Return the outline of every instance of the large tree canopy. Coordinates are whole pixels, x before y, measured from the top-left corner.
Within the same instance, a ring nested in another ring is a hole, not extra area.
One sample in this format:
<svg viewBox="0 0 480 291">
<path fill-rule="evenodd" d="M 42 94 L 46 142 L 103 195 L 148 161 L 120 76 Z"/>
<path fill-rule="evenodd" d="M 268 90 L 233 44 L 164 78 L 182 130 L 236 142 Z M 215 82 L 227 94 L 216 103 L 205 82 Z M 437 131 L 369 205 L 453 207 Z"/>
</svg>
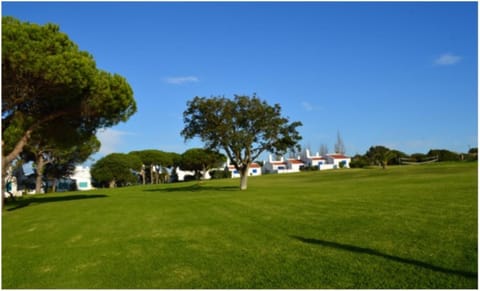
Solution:
<svg viewBox="0 0 480 291">
<path fill-rule="evenodd" d="M 390 160 L 395 158 L 397 153 L 384 146 L 381 146 L 377 145 L 379 146 L 373 146 L 369 148 L 365 155 L 371 162 L 373 164 L 379 164 L 384 169 L 386 169 L 388 164 Z"/>
<path fill-rule="evenodd" d="M 138 172 L 141 169 L 142 163 L 138 156 L 131 154 L 112 153 L 102 158 L 92 165 L 91 172 L 92 178 L 99 184 L 103 186 L 107 185 L 111 188 L 120 185 L 120 186 L 129 184 L 133 184 L 137 182 L 137 177 L 133 174 L 133 170 Z"/>
<path fill-rule="evenodd" d="M 75 170 L 76 165 L 83 163 L 93 154 L 99 151 L 101 145 L 96 136 L 91 136 L 90 139 L 69 148 L 54 149 L 48 153 L 49 161 L 45 166 L 44 173 L 45 179 L 53 181 L 52 185 L 53 189 L 52 191 L 55 192 L 56 186 L 56 182 L 58 179 L 67 177 L 73 175 Z"/>
<path fill-rule="evenodd" d="M 216 167 L 220 167 L 226 160 L 225 156 L 216 151 L 211 150 L 207 149 L 197 148 L 193 148 L 186 151 L 181 155 L 180 164 L 180 169 L 188 171 L 195 171 L 195 179 L 200 179 L 200 172 L 203 172 L 203 175 L 206 175 L 207 171 L 212 168 Z"/>
<path fill-rule="evenodd" d="M 94 59 L 89 53 L 79 50 L 78 46 L 70 40 L 66 34 L 62 33 L 57 25 L 49 24 L 43 26 L 21 21 L 11 17 L 2 17 L 2 143 L 3 169 L 19 155 L 34 133 L 41 134 L 45 139 L 68 140 L 89 140 L 98 128 L 109 127 L 127 119 L 136 112 L 136 105 L 131 87 L 123 77 L 97 69 Z"/>
<path fill-rule="evenodd" d="M 161 151 L 159 150 L 149 149 L 151 150 L 133 151 L 128 154 L 136 155 L 141 161 L 143 165 L 141 171 L 142 181 L 144 185 L 146 182 L 146 171 L 150 171 L 150 184 L 159 183 L 161 176 L 166 177 L 161 174 L 166 174 L 165 168 L 169 168 L 175 165 L 179 155 L 175 153 Z"/>
<path fill-rule="evenodd" d="M 210 98 L 196 97 L 187 103 L 187 110 L 183 113 L 185 126 L 181 133 L 186 140 L 199 136 L 208 148 L 214 150 L 223 150 L 241 175 L 241 190 L 247 189 L 247 175 L 250 164 L 266 151 L 278 154 L 284 153 L 288 150 L 296 148 L 301 138 L 296 128 L 302 125 L 299 121 L 289 123 L 289 119 L 281 116 L 281 108 L 279 104 L 271 106 L 254 95 L 253 97 L 235 95 L 233 100 L 223 97 L 214 97 Z"/>
</svg>

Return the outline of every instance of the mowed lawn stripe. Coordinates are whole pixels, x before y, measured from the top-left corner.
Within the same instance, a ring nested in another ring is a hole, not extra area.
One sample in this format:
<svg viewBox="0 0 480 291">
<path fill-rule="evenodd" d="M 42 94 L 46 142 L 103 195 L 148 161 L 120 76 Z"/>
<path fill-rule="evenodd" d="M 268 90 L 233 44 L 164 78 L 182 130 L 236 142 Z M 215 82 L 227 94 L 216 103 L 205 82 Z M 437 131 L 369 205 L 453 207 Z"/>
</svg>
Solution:
<svg viewBox="0 0 480 291">
<path fill-rule="evenodd" d="M 173 184 L 140 186 L 30 197 L 15 204 L 8 204 L 2 215 L 2 285 L 6 288 L 299 288 L 477 288 L 477 163 L 440 163 L 434 165 L 395 167 L 387 169 L 354 169 L 281 175 L 268 175 L 250 178 L 248 191 L 238 191 L 238 180 L 219 180 Z"/>
</svg>

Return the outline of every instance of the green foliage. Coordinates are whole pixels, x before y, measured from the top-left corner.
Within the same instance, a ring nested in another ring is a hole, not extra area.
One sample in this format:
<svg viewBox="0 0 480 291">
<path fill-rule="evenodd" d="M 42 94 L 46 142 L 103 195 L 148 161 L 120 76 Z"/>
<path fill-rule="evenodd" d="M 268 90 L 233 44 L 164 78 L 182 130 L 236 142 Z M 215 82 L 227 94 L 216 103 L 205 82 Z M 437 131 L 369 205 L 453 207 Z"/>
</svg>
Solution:
<svg viewBox="0 0 480 291">
<path fill-rule="evenodd" d="M 196 97 L 187 103 L 187 110 L 183 113 L 185 126 L 181 133 L 186 140 L 198 137 L 203 141 L 208 149 L 225 151 L 231 162 L 241 174 L 241 188 L 246 189 L 247 170 L 251 162 L 258 158 L 260 154 L 266 151 L 274 153 L 284 153 L 288 150 L 298 148 L 301 137 L 296 128 L 302 125 L 299 121 L 290 123 L 288 119 L 281 116 L 281 108 L 279 104 L 271 106 L 254 95 L 254 97 L 235 95 L 233 100 L 223 97 L 214 97 L 210 98 Z"/>
<path fill-rule="evenodd" d="M 402 158 L 406 158 L 409 156 L 403 152 L 396 150 L 392 149 L 391 152 L 391 158 L 388 162 L 389 165 L 399 165 L 400 163 L 400 159 Z"/>
<path fill-rule="evenodd" d="M 97 152 L 100 148 L 100 143 L 96 137 L 92 136 L 89 140 L 83 143 L 73 146 L 69 148 L 61 149 L 55 149 L 50 152 L 51 160 L 46 166 L 44 173 L 47 179 L 58 179 L 62 178 L 67 177 L 73 174 L 76 165 L 80 164 L 87 160 L 91 155 Z"/>
<path fill-rule="evenodd" d="M 212 168 L 218 167 L 222 165 L 226 160 L 225 156 L 216 151 L 211 150 L 207 149 L 198 148 L 194 148 L 186 151 L 181 155 L 180 166 L 181 169 L 187 171 L 195 171 L 197 179 L 201 179 L 199 175 L 200 171 L 206 171 Z"/>
<path fill-rule="evenodd" d="M 231 178 L 232 173 L 228 170 L 224 169 L 226 170 L 213 170 L 209 172 L 211 179 L 224 179 Z"/>
<path fill-rule="evenodd" d="M 150 149 L 150 150 L 133 151 L 128 154 L 136 155 L 141 161 L 145 165 L 161 165 L 165 167 L 171 167 L 175 165 L 178 160 L 178 154 L 169 152 L 166 152 L 159 150 Z"/>
<path fill-rule="evenodd" d="M 459 154 L 452 152 L 448 150 L 442 149 L 431 149 L 427 154 L 428 157 L 436 156 L 438 157 L 438 161 L 458 161 L 461 159 Z"/>
<path fill-rule="evenodd" d="M 301 167 L 300 170 L 303 171 L 318 171 L 319 169 L 319 167 L 317 166 L 303 166 L 305 167 Z"/>
<path fill-rule="evenodd" d="M 135 183 L 137 182 L 137 178 L 132 172 L 132 170 L 137 171 L 141 170 L 142 162 L 136 155 L 127 154 L 113 153 L 102 158 L 92 165 L 91 174 L 94 181 L 103 187 L 107 186 L 111 187 L 118 186 L 122 186 Z"/>
<path fill-rule="evenodd" d="M 284 175 L 267 175 L 251 179 L 251 190 L 240 194 L 233 179 L 95 190 L 87 192 L 61 193 L 31 196 L 7 205 L 2 217 L 2 287 L 6 289 L 478 289 L 478 171 L 476 163 L 437 163 L 425 165 L 393 167 L 386 171 L 378 169 L 351 169 L 347 171 L 318 171 Z"/>
<path fill-rule="evenodd" d="M 103 71 L 97 68 L 93 57 L 88 53 L 79 49 L 57 25 L 49 24 L 42 26 L 26 22 L 22 22 L 12 17 L 2 17 L 2 128 L 3 154 L 7 163 L 14 159 L 20 152 L 30 137 L 30 133 L 36 133 L 48 140 L 62 141 L 87 140 L 95 133 L 97 129 L 114 125 L 121 121 L 125 121 L 136 112 L 136 105 L 131 87 L 123 77 Z"/>
<path fill-rule="evenodd" d="M 382 146 L 373 146 L 367 151 L 366 156 L 372 164 L 376 164 L 381 165 L 384 169 L 388 166 L 389 161 L 396 158 L 395 153 L 386 147 Z"/>
<path fill-rule="evenodd" d="M 363 155 L 357 155 L 353 157 L 349 167 L 356 168 L 362 168 L 371 165 L 379 165 L 383 167 L 387 165 L 399 165 L 403 163 L 417 163 L 436 162 L 435 157 L 438 157 L 438 162 L 451 161 L 473 161 L 477 160 L 476 149 L 471 149 L 471 153 L 465 154 L 460 154 L 444 149 L 432 149 L 427 154 L 419 153 L 408 155 L 403 152 L 382 146 L 373 146 Z"/>
<path fill-rule="evenodd" d="M 366 167 L 370 165 L 370 161 L 367 156 L 357 154 L 351 158 L 350 167 L 353 168 L 362 168 Z"/>
<path fill-rule="evenodd" d="M 465 160 L 470 161 L 477 161 L 478 159 L 478 148 L 472 148 L 470 149 L 469 149 L 468 153 L 465 158 Z"/>
<path fill-rule="evenodd" d="M 428 155 L 421 153 L 414 153 L 410 155 L 410 159 L 416 162 L 421 162 L 425 161 L 428 157 Z"/>
<path fill-rule="evenodd" d="M 134 155 L 139 158 L 144 166 L 142 172 L 143 170 L 143 179 L 146 179 L 142 182 L 145 184 L 147 180 L 150 180 L 150 184 L 159 183 L 161 179 L 162 182 L 167 182 L 167 172 L 166 168 L 174 167 L 179 164 L 180 157 L 177 153 L 167 152 L 162 151 L 158 150 L 150 149 L 151 150 L 133 151 L 128 154 Z"/>
</svg>

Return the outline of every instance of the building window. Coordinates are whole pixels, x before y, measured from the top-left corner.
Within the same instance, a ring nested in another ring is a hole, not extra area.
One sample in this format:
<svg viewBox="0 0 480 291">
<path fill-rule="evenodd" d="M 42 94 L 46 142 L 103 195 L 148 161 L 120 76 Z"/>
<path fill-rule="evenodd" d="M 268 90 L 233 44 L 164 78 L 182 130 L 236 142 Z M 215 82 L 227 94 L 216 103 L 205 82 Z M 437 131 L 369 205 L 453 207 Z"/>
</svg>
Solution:
<svg viewBox="0 0 480 291">
<path fill-rule="evenodd" d="M 255 175 L 257 173 L 257 169 L 253 169 L 252 171 Z"/>
<path fill-rule="evenodd" d="M 79 182 L 79 188 L 88 188 L 88 182 Z"/>
</svg>

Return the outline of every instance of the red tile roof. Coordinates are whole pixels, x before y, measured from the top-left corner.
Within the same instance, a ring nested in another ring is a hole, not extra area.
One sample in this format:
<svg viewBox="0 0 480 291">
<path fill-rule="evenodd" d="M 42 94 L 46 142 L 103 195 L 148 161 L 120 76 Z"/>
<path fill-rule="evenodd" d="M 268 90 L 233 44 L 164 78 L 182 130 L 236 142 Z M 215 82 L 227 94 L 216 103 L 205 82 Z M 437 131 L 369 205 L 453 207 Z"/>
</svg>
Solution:
<svg viewBox="0 0 480 291">
<path fill-rule="evenodd" d="M 261 168 L 261 166 L 259 164 L 255 163 L 251 163 L 250 166 L 250 168 Z M 228 168 L 231 169 L 235 169 L 235 166 L 233 165 L 229 165 Z"/>
<path fill-rule="evenodd" d="M 289 159 L 288 161 L 293 164 L 303 164 L 303 162 L 299 160 L 295 159 Z"/>
<path fill-rule="evenodd" d="M 285 162 L 269 162 L 270 164 L 275 165 L 285 165 Z"/>
<path fill-rule="evenodd" d="M 335 159 L 344 159 L 348 158 L 347 156 L 339 154 L 336 154 L 332 155 L 328 155 L 331 157 Z"/>
</svg>

